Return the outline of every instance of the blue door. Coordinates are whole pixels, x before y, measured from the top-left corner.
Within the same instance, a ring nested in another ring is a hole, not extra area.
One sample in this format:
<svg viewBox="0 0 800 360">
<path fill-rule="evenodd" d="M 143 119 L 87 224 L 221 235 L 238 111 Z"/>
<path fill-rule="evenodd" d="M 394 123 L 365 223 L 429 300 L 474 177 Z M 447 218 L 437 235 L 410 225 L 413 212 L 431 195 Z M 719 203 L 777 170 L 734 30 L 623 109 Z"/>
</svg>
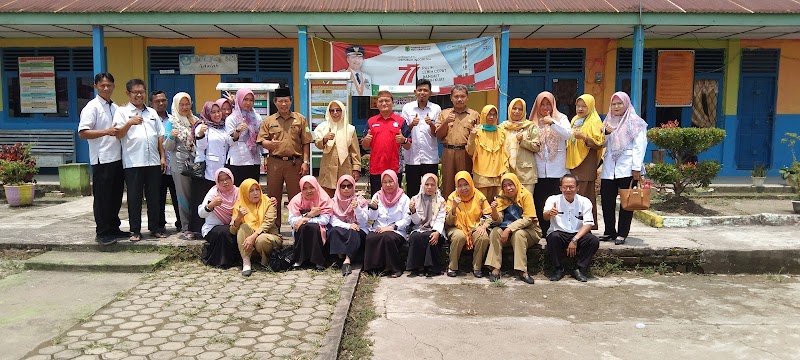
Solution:
<svg viewBox="0 0 800 360">
<path fill-rule="evenodd" d="M 527 114 L 530 114 L 537 95 L 543 91 L 548 90 L 545 86 L 546 75 L 541 74 L 537 75 L 531 74 L 515 74 L 509 74 L 508 95 L 508 99 L 509 101 L 515 98 L 521 98 L 526 102 L 527 108 Z"/>
<path fill-rule="evenodd" d="M 193 101 L 193 108 L 196 112 L 202 109 L 202 104 L 198 105 L 199 100 L 194 97 L 194 75 L 159 74 L 151 74 L 151 83 L 149 91 L 161 90 L 166 93 L 168 101 L 168 112 L 171 112 L 172 106 L 172 100 L 174 95 L 179 92 L 185 92 L 189 94 Z M 212 101 L 217 99 L 208 99 Z"/>
<path fill-rule="evenodd" d="M 737 117 L 739 122 L 736 137 L 736 161 L 738 169 L 752 169 L 755 164 L 770 165 L 771 145 L 776 102 L 776 75 L 742 75 L 740 87 Z"/>
</svg>

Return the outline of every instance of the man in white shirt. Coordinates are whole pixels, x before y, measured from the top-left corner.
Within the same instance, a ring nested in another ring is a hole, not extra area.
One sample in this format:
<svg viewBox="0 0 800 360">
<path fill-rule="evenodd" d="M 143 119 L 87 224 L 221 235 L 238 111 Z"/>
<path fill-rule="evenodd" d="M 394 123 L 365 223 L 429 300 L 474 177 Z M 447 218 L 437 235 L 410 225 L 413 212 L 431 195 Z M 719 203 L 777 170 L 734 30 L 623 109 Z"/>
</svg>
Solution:
<svg viewBox="0 0 800 360">
<path fill-rule="evenodd" d="M 161 183 L 159 196 L 160 208 L 160 219 L 159 223 L 164 231 L 166 226 L 165 213 L 166 200 L 167 192 L 169 191 L 174 212 L 177 219 L 174 224 L 177 230 L 182 230 L 179 213 L 178 197 L 170 166 L 170 152 L 165 150 L 166 169 L 164 173 L 161 177 Z M 150 93 L 150 102 L 151 106 L 156 112 L 165 130 L 166 135 L 169 120 L 169 114 L 167 111 L 168 98 L 164 91 L 160 90 L 156 90 Z"/>
<path fill-rule="evenodd" d="M 547 252 L 554 267 L 554 273 L 549 277 L 549 281 L 557 281 L 564 277 L 564 270 L 561 264 L 560 257 L 566 247 L 567 257 L 578 257 L 577 266 L 570 274 L 577 280 L 583 282 L 587 281 L 586 271 L 594 255 L 599 247 L 599 239 L 590 232 L 594 224 L 591 200 L 577 194 L 577 177 L 572 174 L 567 174 L 561 177 L 560 184 L 561 195 L 549 196 L 544 205 L 544 218 L 550 222 L 550 226 L 547 232 Z"/>
<path fill-rule="evenodd" d="M 147 201 L 148 228 L 154 238 L 162 238 L 166 237 L 160 223 L 163 207 L 159 210 L 160 203 L 159 199 L 161 176 L 166 169 L 166 162 L 163 144 L 164 132 L 164 127 L 156 111 L 145 105 L 146 89 L 143 79 L 132 79 L 126 83 L 126 92 L 130 102 L 124 106 L 119 108 L 114 117 L 114 126 L 118 128 L 117 138 L 121 139 L 122 159 L 127 187 L 127 198 L 130 228 L 131 233 L 130 240 L 136 242 L 142 239 L 141 232 L 141 210 L 143 192 Z"/>
<path fill-rule="evenodd" d="M 92 173 L 93 210 L 96 226 L 96 241 L 103 245 L 110 245 L 116 242 L 118 238 L 125 237 L 129 235 L 119 229 L 121 222 L 119 218 L 119 211 L 121 207 L 124 181 L 120 142 L 116 136 L 118 131 L 113 125 L 113 117 L 118 107 L 111 99 L 114 88 L 114 77 L 109 73 L 98 73 L 94 79 L 94 87 L 98 93 L 96 97 L 87 103 L 81 111 L 78 132 L 79 138 L 86 139 L 89 145 L 90 161 Z"/>
<path fill-rule="evenodd" d="M 421 177 L 428 173 L 438 174 L 439 153 L 435 122 L 441 111 L 441 106 L 428 101 L 431 95 L 431 82 L 426 79 L 419 79 L 416 84 L 415 95 L 417 100 L 408 103 L 403 106 L 401 115 L 405 120 L 410 130 L 412 140 L 410 149 L 404 150 L 406 182 L 406 194 L 410 197 L 415 196 L 419 191 L 421 184 Z"/>
</svg>

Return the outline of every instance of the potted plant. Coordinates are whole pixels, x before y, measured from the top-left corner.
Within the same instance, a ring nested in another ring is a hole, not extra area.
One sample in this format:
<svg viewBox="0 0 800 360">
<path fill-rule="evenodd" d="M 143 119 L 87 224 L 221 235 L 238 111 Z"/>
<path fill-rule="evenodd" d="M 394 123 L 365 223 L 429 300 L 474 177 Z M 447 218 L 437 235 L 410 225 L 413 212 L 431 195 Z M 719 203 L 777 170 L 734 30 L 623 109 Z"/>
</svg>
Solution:
<svg viewBox="0 0 800 360">
<path fill-rule="evenodd" d="M 4 145 L 0 146 L 0 181 L 3 185 L 7 202 L 11 207 L 31 205 L 34 197 L 34 185 L 35 181 L 34 176 L 38 173 L 38 169 L 35 158 L 30 154 L 30 146 L 21 143 L 17 143 L 13 145 Z"/>
<path fill-rule="evenodd" d="M 766 166 L 764 164 L 756 163 L 751 173 L 752 180 L 753 186 L 758 187 L 764 187 L 764 182 L 766 178 L 767 170 Z"/>
<path fill-rule="evenodd" d="M 793 171 L 793 167 L 787 166 L 785 166 L 778 170 L 786 186 L 792 186 L 791 176 L 797 173 Z"/>
</svg>

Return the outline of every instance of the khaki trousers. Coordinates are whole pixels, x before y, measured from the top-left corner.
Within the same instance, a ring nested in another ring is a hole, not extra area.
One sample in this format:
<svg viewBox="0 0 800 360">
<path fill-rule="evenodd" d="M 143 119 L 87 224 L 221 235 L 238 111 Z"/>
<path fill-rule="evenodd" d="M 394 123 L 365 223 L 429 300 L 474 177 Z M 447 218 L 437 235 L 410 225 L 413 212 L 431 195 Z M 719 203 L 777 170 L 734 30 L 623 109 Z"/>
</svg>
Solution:
<svg viewBox="0 0 800 360">
<path fill-rule="evenodd" d="M 486 198 L 489 203 L 490 203 L 494 200 L 494 196 L 500 194 L 500 186 L 493 186 L 491 187 L 476 187 Z"/>
<path fill-rule="evenodd" d="M 239 250 L 242 257 L 249 259 L 253 251 L 254 250 L 258 252 L 261 258 L 261 264 L 266 266 L 270 255 L 273 249 L 280 249 L 282 246 L 282 239 L 279 235 L 266 233 L 262 233 L 257 237 L 254 245 L 254 249 L 245 250 L 244 245 L 245 239 L 254 233 L 254 230 L 247 224 L 242 224 L 237 233 L 237 241 Z"/>
<path fill-rule="evenodd" d="M 540 236 L 533 231 L 526 229 L 517 230 L 512 232 L 504 245 L 500 240 L 503 229 L 498 227 L 490 231 L 490 240 L 488 252 L 485 265 L 489 266 L 495 269 L 501 268 L 502 264 L 502 251 L 503 247 L 513 246 L 514 256 L 514 270 L 528 273 L 527 266 L 527 249 L 539 242 Z"/>
<path fill-rule="evenodd" d="M 445 147 L 442 152 L 441 165 L 441 182 L 442 196 L 446 198 L 455 190 L 455 175 L 460 171 L 472 172 L 472 158 L 467 153 L 465 149 L 449 149 Z"/>
<path fill-rule="evenodd" d="M 450 240 L 450 255 L 449 270 L 458 270 L 460 254 L 465 246 L 467 238 L 463 231 L 455 227 L 451 227 L 446 231 L 448 239 Z M 476 236 L 473 231 L 473 271 L 481 270 L 483 263 L 489 244 L 489 236 Z"/>
<path fill-rule="evenodd" d="M 287 199 L 291 200 L 294 196 L 300 192 L 299 181 L 301 177 L 299 173 L 303 162 L 301 158 L 294 161 L 286 161 L 278 158 L 270 157 L 268 161 L 267 170 L 267 193 L 269 197 L 274 197 L 278 200 L 277 215 L 275 222 L 279 229 L 282 219 L 281 214 L 283 206 L 282 200 L 284 185 L 285 182 L 287 195 Z"/>
</svg>

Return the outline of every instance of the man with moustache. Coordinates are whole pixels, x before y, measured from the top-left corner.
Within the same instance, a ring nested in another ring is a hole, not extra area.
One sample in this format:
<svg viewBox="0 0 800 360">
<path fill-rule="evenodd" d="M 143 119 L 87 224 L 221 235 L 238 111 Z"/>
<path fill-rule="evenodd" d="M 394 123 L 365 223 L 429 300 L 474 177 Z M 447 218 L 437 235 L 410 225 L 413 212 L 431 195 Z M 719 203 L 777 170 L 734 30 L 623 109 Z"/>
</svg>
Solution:
<svg viewBox="0 0 800 360">
<path fill-rule="evenodd" d="M 383 90 L 378 93 L 377 104 L 380 113 L 370 118 L 362 140 L 362 147 L 367 150 L 371 150 L 369 170 L 370 174 L 370 189 L 372 196 L 381 189 L 381 175 L 387 168 L 399 173 L 400 147 L 407 150 L 411 148 L 408 125 L 403 118 L 393 112 L 393 97 L 390 91 Z M 398 186 L 402 179 L 398 174 Z"/>
<path fill-rule="evenodd" d="M 467 87 L 459 84 L 454 86 L 451 91 L 450 97 L 454 107 L 442 110 L 437 117 L 435 125 L 436 136 L 443 145 L 443 150 L 441 160 L 442 184 L 442 194 L 451 194 L 455 189 L 454 177 L 460 171 L 466 171 L 472 174 L 472 160 L 466 151 L 467 140 L 472 128 L 477 124 L 480 116 L 478 112 L 467 107 L 468 95 Z"/>
</svg>

